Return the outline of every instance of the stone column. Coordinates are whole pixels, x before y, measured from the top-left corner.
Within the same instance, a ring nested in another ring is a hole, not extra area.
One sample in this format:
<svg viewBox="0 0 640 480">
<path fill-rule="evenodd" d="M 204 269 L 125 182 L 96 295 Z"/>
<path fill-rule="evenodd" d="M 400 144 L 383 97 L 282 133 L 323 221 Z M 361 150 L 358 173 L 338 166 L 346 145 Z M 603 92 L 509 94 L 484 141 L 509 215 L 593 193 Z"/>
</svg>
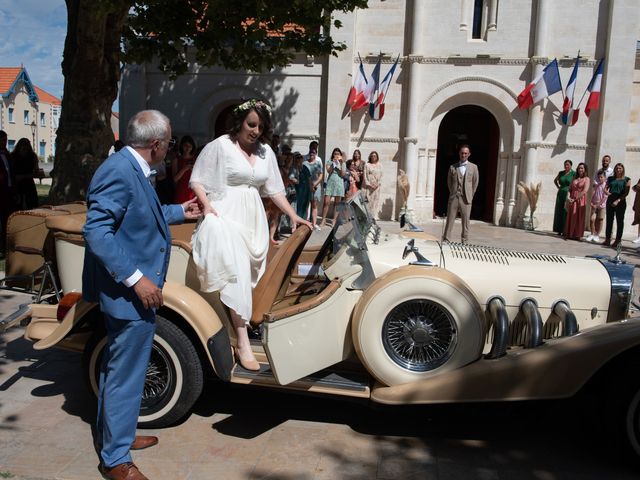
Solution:
<svg viewBox="0 0 640 480">
<path fill-rule="evenodd" d="M 540 103 L 530 108 L 529 112 L 525 142 L 525 150 L 524 167 L 522 170 L 522 179 L 527 185 L 534 181 L 536 177 L 537 157 L 537 149 L 541 141 L 542 115 L 542 107 Z M 531 81 L 537 77 L 542 71 L 547 60 L 546 55 L 546 40 L 548 33 L 548 20 L 550 0 L 538 0 L 536 12 L 536 22 L 534 36 L 534 49 L 533 56 L 531 60 L 532 68 Z"/>
<path fill-rule="evenodd" d="M 596 154 L 596 165 L 600 164 L 599 160 L 605 153 L 612 156 L 612 165 L 619 162 L 625 163 L 627 137 L 633 92 L 632 92 L 637 35 L 638 7 L 637 1 L 631 0 L 610 0 L 606 45 L 605 61 L 600 101 L 600 111 L 591 112 L 591 118 L 597 115 L 599 124 Z"/>
<path fill-rule="evenodd" d="M 350 146 L 350 119 L 348 115 L 343 116 L 346 94 L 335 94 L 327 90 L 331 85 L 341 85 L 350 86 L 352 79 L 351 75 L 356 73 L 356 66 L 353 61 L 353 50 L 349 47 L 336 57 L 329 55 L 326 65 L 326 70 L 323 74 L 322 90 L 326 92 L 325 112 L 321 112 L 320 132 L 324 131 L 324 137 L 319 140 L 324 147 L 325 155 L 327 158 L 335 145 L 343 146 Z M 335 19 L 342 22 L 342 29 L 332 29 L 331 34 L 336 41 L 340 41 L 349 46 L 354 44 L 354 24 L 357 19 L 357 15 L 334 12 Z"/>
<path fill-rule="evenodd" d="M 460 0 L 461 7 L 460 26 L 460 31 L 468 31 L 469 27 L 471 15 L 471 0 Z"/>
<path fill-rule="evenodd" d="M 498 0 L 489 0 L 488 12 L 487 27 L 487 31 L 497 31 L 497 6 Z"/>
<path fill-rule="evenodd" d="M 413 208 L 415 203 L 417 180 L 417 145 L 418 125 L 419 93 L 421 84 L 420 67 L 416 60 L 421 57 L 422 47 L 422 35 L 423 27 L 426 23 L 425 14 L 427 2 L 419 0 L 412 0 L 409 18 L 411 18 L 411 38 L 409 48 L 409 54 L 405 68 L 409 69 L 407 88 L 407 98 L 404 121 L 405 125 L 404 146 L 404 167 L 410 183 L 410 194 L 407 207 L 407 216 L 411 221 L 415 221 Z"/>
</svg>

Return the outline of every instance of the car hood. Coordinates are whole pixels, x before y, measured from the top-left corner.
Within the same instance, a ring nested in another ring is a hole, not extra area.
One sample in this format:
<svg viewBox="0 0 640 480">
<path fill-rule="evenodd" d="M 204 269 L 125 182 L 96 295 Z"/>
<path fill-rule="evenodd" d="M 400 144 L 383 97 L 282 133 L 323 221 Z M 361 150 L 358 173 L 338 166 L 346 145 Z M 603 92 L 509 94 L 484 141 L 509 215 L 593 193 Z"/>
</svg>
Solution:
<svg viewBox="0 0 640 480">
<path fill-rule="evenodd" d="M 415 238 L 414 243 L 422 256 L 434 263 L 435 267 L 425 267 L 425 271 L 431 268 L 445 268 L 462 278 L 471 288 L 481 305 L 485 305 L 490 298 L 497 296 L 503 298 L 508 306 L 518 307 L 524 298 L 533 298 L 541 309 L 551 309 L 558 300 L 566 300 L 574 310 L 579 309 L 605 313 L 608 308 L 611 292 L 611 279 L 605 267 L 598 259 L 549 254 L 541 254 L 474 245 L 466 245 L 451 243 L 441 245 L 438 241 Z M 393 269 L 417 260 L 413 253 L 402 259 L 405 246 L 410 239 L 403 235 L 382 233 L 378 244 L 368 243 L 368 252 L 376 278 Z M 597 312 L 593 318 L 594 324 L 603 322 L 597 318 Z"/>
</svg>

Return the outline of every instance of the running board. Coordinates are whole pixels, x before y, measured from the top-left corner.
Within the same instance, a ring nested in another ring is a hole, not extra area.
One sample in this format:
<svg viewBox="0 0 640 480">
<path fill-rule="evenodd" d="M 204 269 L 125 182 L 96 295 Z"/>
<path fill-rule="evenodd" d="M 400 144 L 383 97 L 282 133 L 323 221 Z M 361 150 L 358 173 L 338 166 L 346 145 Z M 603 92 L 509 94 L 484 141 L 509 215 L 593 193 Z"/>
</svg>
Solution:
<svg viewBox="0 0 640 480">
<path fill-rule="evenodd" d="M 345 371 L 338 371 L 327 369 L 318 372 L 286 385 L 278 384 L 268 364 L 261 364 L 259 371 L 252 371 L 244 369 L 240 365 L 236 365 L 232 372 L 231 383 L 264 385 L 287 389 L 291 389 L 312 392 L 367 398 L 370 396 L 370 385 L 371 379 L 369 375 L 363 372 Z"/>
</svg>

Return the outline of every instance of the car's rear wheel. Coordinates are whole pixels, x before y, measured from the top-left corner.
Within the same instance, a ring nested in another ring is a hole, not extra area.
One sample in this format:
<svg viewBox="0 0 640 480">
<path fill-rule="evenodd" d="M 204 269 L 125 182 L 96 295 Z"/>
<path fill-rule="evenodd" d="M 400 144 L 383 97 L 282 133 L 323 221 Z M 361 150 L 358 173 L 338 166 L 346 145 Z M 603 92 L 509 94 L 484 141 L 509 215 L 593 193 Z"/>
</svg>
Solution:
<svg viewBox="0 0 640 480">
<path fill-rule="evenodd" d="M 138 423 L 140 426 L 157 428 L 172 425 L 187 415 L 201 394 L 203 386 L 203 371 L 199 357 L 191 341 L 177 326 L 161 316 L 156 316 L 156 331 L 146 375 Z M 87 343 L 83 356 L 83 363 L 86 380 L 93 393 L 98 395 L 99 373 L 106 340 L 104 332 L 96 332 Z"/>
<path fill-rule="evenodd" d="M 484 339 L 483 312 L 470 290 L 462 280 L 446 270 L 417 267 L 403 267 L 380 278 L 369 287 L 361 299 L 354 313 L 352 328 L 354 344 L 359 357 L 365 366 L 384 385 L 393 385 L 415 381 L 434 374 L 458 368 L 478 359 L 481 354 Z"/>
</svg>

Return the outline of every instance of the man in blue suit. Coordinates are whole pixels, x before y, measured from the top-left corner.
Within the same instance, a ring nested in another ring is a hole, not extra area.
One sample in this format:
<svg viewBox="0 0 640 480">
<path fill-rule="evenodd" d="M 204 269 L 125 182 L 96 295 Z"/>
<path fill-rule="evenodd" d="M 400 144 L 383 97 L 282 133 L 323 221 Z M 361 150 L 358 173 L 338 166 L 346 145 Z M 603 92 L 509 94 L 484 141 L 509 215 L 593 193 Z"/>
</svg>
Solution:
<svg viewBox="0 0 640 480">
<path fill-rule="evenodd" d="M 171 127 L 168 118 L 158 111 L 148 110 L 137 113 L 127 125 L 128 146 L 110 156 L 96 171 L 90 185 L 87 200 L 88 208 L 84 234 L 86 245 L 83 275 L 83 296 L 87 301 L 99 302 L 106 326 L 107 340 L 100 376 L 96 442 L 101 458 L 99 469 L 104 478 L 116 480 L 142 480 L 147 479 L 132 462 L 130 449 L 145 448 L 157 444 L 157 437 L 135 437 L 136 429 L 145 377 L 155 330 L 155 310 L 163 305 L 162 290 L 169 262 L 171 239 L 168 224 L 181 223 L 185 219 L 196 219 L 201 213 L 194 199 L 181 205 L 161 205 L 149 181 L 150 165 L 162 161 L 171 145 Z"/>
</svg>

